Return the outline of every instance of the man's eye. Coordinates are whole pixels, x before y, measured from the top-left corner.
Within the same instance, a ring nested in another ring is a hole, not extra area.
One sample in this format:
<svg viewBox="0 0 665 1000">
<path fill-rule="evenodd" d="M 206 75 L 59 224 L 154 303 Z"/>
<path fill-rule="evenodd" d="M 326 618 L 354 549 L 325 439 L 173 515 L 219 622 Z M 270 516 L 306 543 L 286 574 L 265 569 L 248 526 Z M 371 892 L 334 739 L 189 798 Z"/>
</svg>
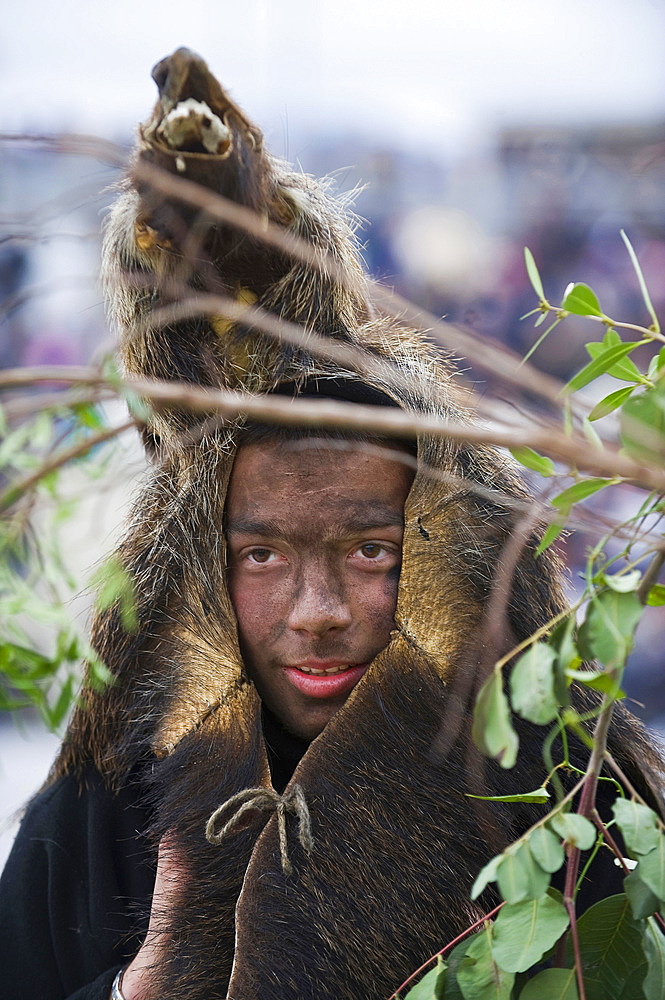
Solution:
<svg viewBox="0 0 665 1000">
<path fill-rule="evenodd" d="M 262 564 L 268 562 L 273 554 L 270 549 L 262 548 L 257 548 L 252 550 L 248 554 L 248 558 L 253 562 Z"/>
<path fill-rule="evenodd" d="M 383 546 L 382 546 L 377 543 L 367 543 L 360 548 L 361 555 L 369 559 L 376 559 L 385 551 Z"/>
</svg>

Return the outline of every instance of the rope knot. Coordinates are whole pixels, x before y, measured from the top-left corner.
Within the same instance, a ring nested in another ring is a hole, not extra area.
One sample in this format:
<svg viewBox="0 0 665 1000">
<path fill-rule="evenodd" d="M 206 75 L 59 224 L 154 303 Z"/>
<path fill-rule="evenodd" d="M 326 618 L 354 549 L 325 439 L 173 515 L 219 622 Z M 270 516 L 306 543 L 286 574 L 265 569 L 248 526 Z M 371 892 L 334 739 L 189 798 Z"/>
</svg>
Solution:
<svg viewBox="0 0 665 1000">
<path fill-rule="evenodd" d="M 276 811 L 277 819 L 281 860 L 284 873 L 290 875 L 293 869 L 288 856 L 286 822 L 286 813 L 290 812 L 299 818 L 299 840 L 305 852 L 309 855 L 313 848 L 313 839 L 311 831 L 311 818 L 302 787 L 298 784 L 294 784 L 291 789 L 281 795 L 270 787 L 264 787 L 244 789 L 232 796 L 212 813 L 206 824 L 205 834 L 208 842 L 216 846 L 238 826 L 244 815 L 255 809 L 267 812 Z M 215 828 L 221 817 L 231 814 L 218 833 Z"/>
</svg>

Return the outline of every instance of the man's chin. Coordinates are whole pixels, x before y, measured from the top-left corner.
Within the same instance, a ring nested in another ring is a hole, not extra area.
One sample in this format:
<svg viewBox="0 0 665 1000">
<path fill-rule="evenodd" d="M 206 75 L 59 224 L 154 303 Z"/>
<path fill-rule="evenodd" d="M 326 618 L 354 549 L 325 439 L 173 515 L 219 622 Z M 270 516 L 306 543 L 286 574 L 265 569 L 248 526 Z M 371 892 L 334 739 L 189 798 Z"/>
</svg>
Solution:
<svg viewBox="0 0 665 1000">
<path fill-rule="evenodd" d="M 337 700 L 333 703 L 309 705 L 305 708 L 294 709 L 289 711 L 281 710 L 273 713 L 279 720 L 286 731 L 297 738 L 311 742 L 320 735 L 333 717 L 346 701 L 346 697 Z"/>
</svg>

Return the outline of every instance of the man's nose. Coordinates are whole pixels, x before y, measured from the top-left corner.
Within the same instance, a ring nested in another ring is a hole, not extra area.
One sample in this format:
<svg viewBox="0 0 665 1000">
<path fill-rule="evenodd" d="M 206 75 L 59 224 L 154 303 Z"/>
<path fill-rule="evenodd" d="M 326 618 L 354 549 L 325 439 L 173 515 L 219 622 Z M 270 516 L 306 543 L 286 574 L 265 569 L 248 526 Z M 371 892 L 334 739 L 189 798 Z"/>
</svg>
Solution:
<svg viewBox="0 0 665 1000">
<path fill-rule="evenodd" d="M 306 568 L 297 579 L 292 600 L 292 606 L 287 619 L 290 628 L 297 631 L 304 631 L 320 636 L 332 629 L 346 629 L 352 622 L 351 608 L 343 584 L 329 568 L 318 564 Z"/>
</svg>

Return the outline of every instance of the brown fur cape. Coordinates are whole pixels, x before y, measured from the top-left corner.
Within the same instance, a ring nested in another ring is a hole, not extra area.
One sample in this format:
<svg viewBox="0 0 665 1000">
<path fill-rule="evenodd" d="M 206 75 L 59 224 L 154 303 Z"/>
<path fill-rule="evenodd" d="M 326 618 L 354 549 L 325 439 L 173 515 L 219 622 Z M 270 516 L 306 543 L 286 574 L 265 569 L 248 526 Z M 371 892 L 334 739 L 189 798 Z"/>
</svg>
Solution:
<svg viewBox="0 0 665 1000">
<path fill-rule="evenodd" d="M 418 470 L 406 505 L 402 572 L 393 638 L 298 765 L 292 780 L 304 789 L 315 847 L 308 855 L 299 844 L 297 817 L 287 816 L 287 841 L 293 872 L 286 875 L 281 864 L 276 815 L 263 813 L 215 847 L 204 838 L 205 822 L 215 807 L 243 788 L 271 785 L 257 692 L 245 673 L 225 579 L 224 504 L 239 428 L 173 410 L 155 413 L 144 430 L 154 465 L 118 553 L 135 584 L 139 631 L 127 634 L 115 608 L 97 617 L 93 643 L 117 680 L 102 692 L 89 687 L 71 725 L 55 773 L 73 772 L 92 760 L 113 789 L 138 765 L 152 768 L 156 838 L 170 830 L 186 857 L 187 878 L 178 910 L 172 915 L 164 964 L 155 971 L 155 997 L 248 1000 L 386 1000 L 407 975 L 480 913 L 469 901 L 469 887 L 484 862 L 537 816 L 533 806 L 474 808 L 466 792 L 529 790 L 541 784 L 540 733 L 522 724 L 520 761 L 514 771 L 480 767 L 469 736 L 469 702 L 478 678 L 497 652 L 483 641 L 485 612 L 497 562 L 518 518 L 514 503 L 529 499 L 510 461 L 490 448 L 470 447 L 423 435 L 418 442 Z M 127 373 L 260 393 L 316 376 L 358 379 L 358 373 L 215 315 L 155 322 L 155 310 L 201 291 L 231 295 L 386 362 L 372 383 L 407 411 L 464 418 L 453 367 L 423 335 L 374 310 L 348 215 L 319 182 L 292 171 L 265 152 L 260 133 L 221 88 L 202 61 L 183 49 L 154 68 L 161 99 L 140 131 L 135 163 L 155 165 L 218 192 L 307 240 L 322 265 L 302 262 L 151 187 L 143 172 L 128 181 L 107 222 L 103 273 L 112 316 L 121 328 L 121 359 Z M 529 538 L 516 567 L 508 603 L 506 641 L 525 638 L 564 607 L 556 560 L 550 553 L 534 560 L 537 533 Z M 639 765 L 651 753 L 637 724 L 624 714 L 612 737 L 613 750 L 640 784 Z M 177 110 L 188 99 L 206 104 L 183 125 Z"/>
</svg>

